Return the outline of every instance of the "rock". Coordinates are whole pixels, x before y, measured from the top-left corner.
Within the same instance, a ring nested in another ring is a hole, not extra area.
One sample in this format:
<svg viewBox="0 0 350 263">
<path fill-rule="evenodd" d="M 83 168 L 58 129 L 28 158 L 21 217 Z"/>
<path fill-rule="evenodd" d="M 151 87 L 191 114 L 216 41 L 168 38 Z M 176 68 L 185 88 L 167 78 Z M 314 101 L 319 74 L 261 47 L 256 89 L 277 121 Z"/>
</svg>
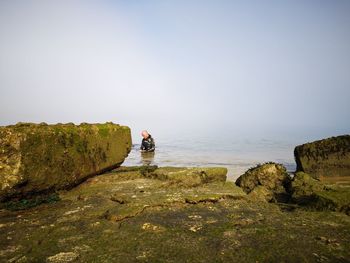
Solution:
<svg viewBox="0 0 350 263">
<path fill-rule="evenodd" d="M 193 167 L 189 168 L 183 167 L 160 167 L 148 173 L 144 174 L 144 176 L 156 179 L 167 181 L 172 184 L 191 187 L 196 186 L 207 183 L 214 182 L 225 182 L 226 180 L 227 168 L 219 167 Z"/>
<path fill-rule="evenodd" d="M 286 189 L 290 183 L 291 179 L 283 165 L 274 163 L 266 163 L 252 168 L 247 171 L 236 180 L 236 185 L 240 186 L 245 192 L 249 194 L 252 192 L 253 195 L 264 195 L 259 199 L 266 199 L 270 201 L 274 199 L 278 200 L 286 198 L 288 194 L 287 195 Z M 252 191 L 259 186 L 265 188 L 256 189 L 254 192 Z M 271 194 L 267 194 L 268 190 Z"/>
<path fill-rule="evenodd" d="M 142 230 L 154 231 L 157 232 L 164 231 L 165 229 L 164 227 L 152 224 L 148 222 L 144 223 L 142 226 Z"/>
<path fill-rule="evenodd" d="M 20 197 L 34 193 L 50 192 L 61 189 L 66 189 L 78 184 L 87 178 L 118 167 L 124 160 L 131 148 L 131 135 L 130 128 L 111 123 L 99 124 L 82 124 L 77 126 L 73 124 L 62 124 L 50 125 L 40 124 L 21 123 L 0 128 L 0 201 L 13 197 Z"/>
<path fill-rule="evenodd" d="M 303 172 L 297 172 L 294 176 L 290 186 L 289 192 L 290 192 L 292 197 L 292 201 L 296 202 L 297 203 L 301 203 L 305 202 L 303 200 L 307 199 L 314 194 L 325 189 L 325 185 L 318 180 L 314 179 L 310 175 Z"/>
<path fill-rule="evenodd" d="M 318 178 L 322 176 L 350 176 L 350 135 L 344 135 L 342 136 L 334 137 L 305 144 L 295 147 L 294 154 L 297 165 L 297 171 L 302 171 L 309 174 L 314 178 Z"/>
<path fill-rule="evenodd" d="M 299 172 L 295 174 L 295 175 L 291 183 L 290 189 L 291 197 L 291 201 L 300 205 L 321 211 L 326 210 L 343 212 L 350 215 L 350 193 L 349 189 L 333 186 L 334 187 L 329 187 L 325 185 L 320 181 L 303 172 Z"/>
<path fill-rule="evenodd" d="M 58 262 L 71 262 L 76 260 L 79 256 L 80 255 L 74 252 L 61 252 L 53 256 L 48 257 L 46 261 L 49 262 L 55 263 Z"/>
<path fill-rule="evenodd" d="M 266 187 L 258 185 L 258 186 L 253 189 L 249 194 L 249 198 L 252 200 L 257 201 L 265 201 L 269 202 L 273 200 L 274 196 L 272 192 L 273 191 L 268 190 Z"/>
</svg>

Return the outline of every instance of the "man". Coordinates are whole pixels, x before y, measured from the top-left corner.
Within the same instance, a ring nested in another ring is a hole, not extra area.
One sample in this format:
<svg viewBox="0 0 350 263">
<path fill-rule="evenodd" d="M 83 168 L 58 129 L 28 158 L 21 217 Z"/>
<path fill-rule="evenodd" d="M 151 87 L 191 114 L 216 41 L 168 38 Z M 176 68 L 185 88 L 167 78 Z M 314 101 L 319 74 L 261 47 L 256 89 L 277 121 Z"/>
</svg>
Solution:
<svg viewBox="0 0 350 263">
<path fill-rule="evenodd" d="M 153 152 L 155 149 L 155 144 L 154 140 L 150 134 L 145 130 L 141 132 L 141 134 L 143 138 L 142 141 L 141 146 L 140 148 L 141 152 Z"/>
</svg>

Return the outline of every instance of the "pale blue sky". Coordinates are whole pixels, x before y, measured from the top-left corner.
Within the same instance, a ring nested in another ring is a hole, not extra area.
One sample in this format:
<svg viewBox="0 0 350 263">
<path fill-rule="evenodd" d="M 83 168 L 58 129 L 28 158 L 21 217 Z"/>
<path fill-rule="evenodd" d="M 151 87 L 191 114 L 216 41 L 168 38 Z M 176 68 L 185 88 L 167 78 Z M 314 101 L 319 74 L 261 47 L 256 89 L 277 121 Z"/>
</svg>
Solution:
<svg viewBox="0 0 350 263">
<path fill-rule="evenodd" d="M 32 1 L 0 0 L 0 126 L 22 121 L 55 123 L 60 122 L 99 122 L 112 121 L 130 126 L 135 136 L 144 128 L 159 136 L 171 136 L 175 134 L 205 134 L 288 138 L 290 136 L 300 136 L 307 139 L 350 133 L 350 1 L 156 1 Z"/>
</svg>

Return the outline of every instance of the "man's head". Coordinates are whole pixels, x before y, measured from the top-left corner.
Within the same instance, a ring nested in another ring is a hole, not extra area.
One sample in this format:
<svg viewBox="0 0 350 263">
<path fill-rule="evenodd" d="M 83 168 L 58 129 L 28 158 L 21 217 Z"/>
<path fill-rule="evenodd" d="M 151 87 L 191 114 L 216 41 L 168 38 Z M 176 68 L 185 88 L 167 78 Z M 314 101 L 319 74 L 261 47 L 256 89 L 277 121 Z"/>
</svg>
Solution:
<svg viewBox="0 0 350 263">
<path fill-rule="evenodd" d="M 149 135 L 149 133 L 145 130 L 144 129 L 141 133 L 142 137 L 145 139 L 147 139 Z"/>
</svg>

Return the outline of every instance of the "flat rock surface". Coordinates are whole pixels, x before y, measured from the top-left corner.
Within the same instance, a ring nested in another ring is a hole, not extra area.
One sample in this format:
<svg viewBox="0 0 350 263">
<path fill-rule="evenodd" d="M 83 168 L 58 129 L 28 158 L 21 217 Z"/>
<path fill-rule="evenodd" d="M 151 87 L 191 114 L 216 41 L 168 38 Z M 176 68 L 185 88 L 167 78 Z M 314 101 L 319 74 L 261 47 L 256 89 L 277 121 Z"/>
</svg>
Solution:
<svg viewBox="0 0 350 263">
<path fill-rule="evenodd" d="M 343 213 L 306 211 L 289 205 L 280 206 L 265 202 L 252 201 L 238 186 L 231 182 L 213 181 L 189 187 L 178 182 L 150 178 L 136 169 L 119 169 L 119 170 L 92 178 L 69 191 L 63 191 L 59 193 L 61 200 L 57 202 L 19 211 L 0 210 L 0 262 L 350 262 L 350 217 Z"/>
</svg>

